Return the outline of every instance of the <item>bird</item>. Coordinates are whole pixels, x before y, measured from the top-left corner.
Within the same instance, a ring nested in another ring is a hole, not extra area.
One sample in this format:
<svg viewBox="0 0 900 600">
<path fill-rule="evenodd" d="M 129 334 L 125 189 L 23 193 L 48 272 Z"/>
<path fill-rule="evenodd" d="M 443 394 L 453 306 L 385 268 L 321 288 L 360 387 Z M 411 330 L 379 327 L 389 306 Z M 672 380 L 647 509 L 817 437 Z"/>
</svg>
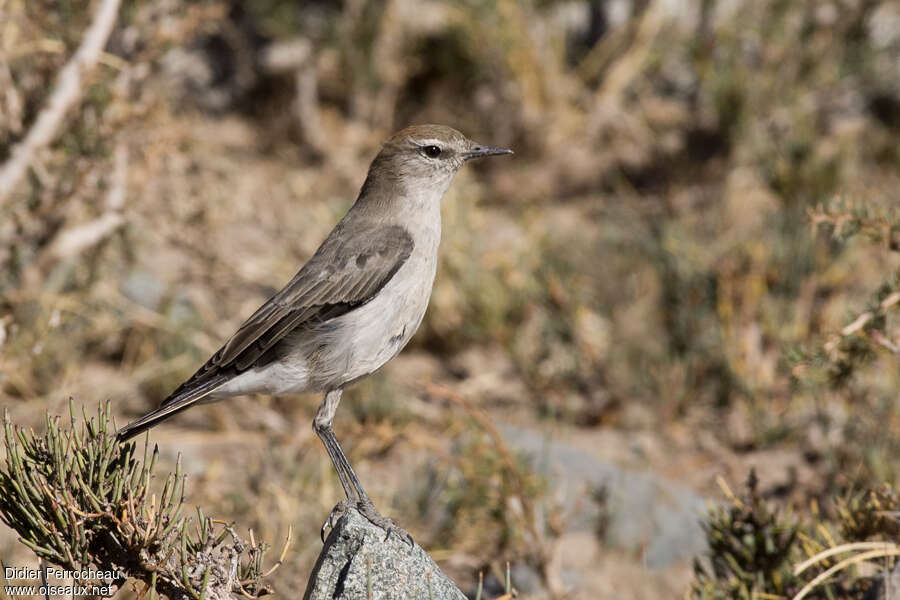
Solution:
<svg viewBox="0 0 900 600">
<path fill-rule="evenodd" d="M 344 389 L 378 370 L 405 347 L 423 320 L 435 279 L 441 230 L 441 200 L 458 170 L 470 160 L 513 153 L 509 148 L 480 145 L 449 126 L 431 124 L 410 126 L 387 138 L 374 158 L 355 202 L 296 275 L 252 314 L 208 361 L 169 395 L 157 409 L 117 430 L 117 439 L 122 443 L 196 404 L 213 402 L 239 395 L 259 393 L 281 395 L 309 392 L 325 394 L 312 423 L 335 469 L 346 497 L 333 508 L 320 533 L 324 543 L 326 528 L 333 527 L 336 518 L 352 506 L 376 526 L 412 541 L 410 535 L 377 511 L 335 437 L 332 424 Z"/>
</svg>

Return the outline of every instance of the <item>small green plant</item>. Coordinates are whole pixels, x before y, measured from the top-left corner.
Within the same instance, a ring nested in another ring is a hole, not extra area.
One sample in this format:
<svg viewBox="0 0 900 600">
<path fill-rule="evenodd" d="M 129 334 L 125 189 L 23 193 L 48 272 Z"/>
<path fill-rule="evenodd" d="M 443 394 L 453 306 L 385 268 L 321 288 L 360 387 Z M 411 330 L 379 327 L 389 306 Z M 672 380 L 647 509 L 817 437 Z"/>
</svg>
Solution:
<svg viewBox="0 0 900 600">
<path fill-rule="evenodd" d="M 806 598 L 873 598 L 872 591 L 883 583 L 900 551 L 900 496 L 892 487 L 884 486 L 838 500 L 834 511 L 821 512 L 815 503 L 811 508 L 812 519 L 783 515 L 761 496 L 755 474 L 751 473 L 744 496 L 737 498 L 724 482 L 719 482 L 729 500 L 729 505 L 712 507 L 704 524 L 709 550 L 703 559 L 695 560 L 695 577 L 687 597 L 697 600 L 784 598 L 799 600 Z"/>
<path fill-rule="evenodd" d="M 877 537 L 888 540 L 900 541 L 900 493 L 889 486 L 883 484 L 878 489 L 855 495 L 839 504 L 838 509 L 841 519 L 843 536 L 850 540 L 866 540 Z"/>
<path fill-rule="evenodd" d="M 0 469 L 0 519 L 18 533 L 20 541 L 49 563 L 77 572 L 100 572 L 111 577 L 100 582 L 78 582 L 113 586 L 119 590 L 129 577 L 142 581 L 153 598 L 158 593 L 173 599 L 227 598 L 239 594 L 253 599 L 271 591 L 261 580 L 275 568 L 264 573 L 263 562 L 268 546 L 262 543 L 242 541 L 229 524 L 209 518 L 198 507 L 196 523 L 183 514 L 185 476 L 180 471 L 180 459 L 175 472 L 167 475 L 160 495 L 151 492 L 158 452 L 145 443 L 142 460 L 135 456 L 135 443 L 117 444 L 108 405 L 101 406 L 95 419 L 84 413 L 80 428 L 70 401 L 71 428 L 63 428 L 58 417 L 46 416 L 46 430 L 42 435 L 13 426 L 7 413 L 4 418 L 6 465 Z"/>
<path fill-rule="evenodd" d="M 708 600 L 723 598 L 746 599 L 789 595 L 797 586 L 789 558 L 797 538 L 799 526 L 795 520 L 772 509 L 764 500 L 757 489 L 758 479 L 752 470 L 742 499 L 729 493 L 730 505 L 711 508 L 708 521 L 703 526 L 709 543 L 708 564 L 695 560 L 695 579 L 691 592 L 691 598 Z"/>
</svg>

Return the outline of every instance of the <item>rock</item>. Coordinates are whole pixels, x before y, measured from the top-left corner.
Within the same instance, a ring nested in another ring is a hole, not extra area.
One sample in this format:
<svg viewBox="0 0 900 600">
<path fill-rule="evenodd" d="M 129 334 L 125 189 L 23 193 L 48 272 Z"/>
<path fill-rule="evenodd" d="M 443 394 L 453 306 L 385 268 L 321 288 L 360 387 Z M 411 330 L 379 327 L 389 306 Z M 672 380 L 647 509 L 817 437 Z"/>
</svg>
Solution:
<svg viewBox="0 0 900 600">
<path fill-rule="evenodd" d="M 525 595 L 535 595 L 540 593 L 544 590 L 541 574 L 531 565 L 521 563 L 511 567 L 510 572 L 510 577 L 516 589 L 521 593 Z"/>
<path fill-rule="evenodd" d="M 128 275 L 122 282 L 120 286 L 122 292 L 126 297 L 144 307 L 154 311 L 158 310 L 161 305 L 167 291 L 165 283 L 152 273 L 144 270 L 135 270 Z"/>
<path fill-rule="evenodd" d="M 701 525 L 707 509 L 705 500 L 685 486 L 648 472 L 633 472 L 601 460 L 593 454 L 568 443 L 547 438 L 545 434 L 529 428 L 503 425 L 500 429 L 506 442 L 512 447 L 528 456 L 564 500 L 568 532 L 577 533 L 596 530 L 601 520 L 605 520 L 605 542 L 612 548 L 628 552 L 641 551 L 646 567 L 663 568 L 679 561 L 687 560 L 706 549 L 706 541 Z M 595 494 L 599 490 L 605 490 L 605 507 L 597 503 Z"/>
<path fill-rule="evenodd" d="M 891 570 L 882 574 L 866 592 L 863 597 L 863 600 L 900 600 L 900 562 L 897 562 Z"/>
<path fill-rule="evenodd" d="M 309 579 L 304 600 L 330 600 L 414 598 L 441 600 L 466 600 L 466 598 L 450 579 L 446 577 L 423 549 L 417 545 L 411 546 L 393 534 L 385 541 L 385 531 L 372 524 L 352 508 L 342 516 L 327 539 Z"/>
</svg>

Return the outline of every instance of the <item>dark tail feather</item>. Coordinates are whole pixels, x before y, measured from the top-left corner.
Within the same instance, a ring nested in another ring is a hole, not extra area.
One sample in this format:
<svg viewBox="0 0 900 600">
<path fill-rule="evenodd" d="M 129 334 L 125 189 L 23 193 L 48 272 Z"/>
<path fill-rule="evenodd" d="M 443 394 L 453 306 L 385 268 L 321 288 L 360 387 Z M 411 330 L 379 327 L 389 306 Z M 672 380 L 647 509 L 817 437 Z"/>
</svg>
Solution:
<svg viewBox="0 0 900 600">
<path fill-rule="evenodd" d="M 117 442 L 124 442 L 140 434 L 154 426 L 158 423 L 192 406 L 214 391 L 228 380 L 228 376 L 220 375 L 208 380 L 199 385 L 191 386 L 190 390 L 184 390 L 182 386 L 163 402 L 159 408 L 119 429 L 117 433 Z"/>
</svg>

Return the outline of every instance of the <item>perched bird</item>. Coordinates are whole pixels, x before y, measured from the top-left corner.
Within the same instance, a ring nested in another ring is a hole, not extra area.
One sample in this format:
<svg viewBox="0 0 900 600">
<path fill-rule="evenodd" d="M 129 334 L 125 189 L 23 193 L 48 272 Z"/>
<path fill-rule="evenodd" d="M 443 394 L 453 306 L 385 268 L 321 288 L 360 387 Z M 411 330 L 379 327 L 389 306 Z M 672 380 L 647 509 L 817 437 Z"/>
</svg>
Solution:
<svg viewBox="0 0 900 600">
<path fill-rule="evenodd" d="M 430 297 L 436 269 L 441 228 L 440 201 L 457 171 L 470 159 L 513 153 L 510 149 L 477 144 L 449 126 L 423 125 L 406 128 L 389 138 L 371 164 L 357 200 L 309 260 L 285 287 L 263 304 L 192 377 L 183 383 L 154 411 L 118 430 L 118 440 L 124 441 L 195 404 L 206 403 L 241 394 L 265 393 L 276 395 L 318 391 L 325 394 L 312 425 L 324 445 L 348 498 L 335 506 L 321 533 L 350 505 L 389 534 L 392 530 L 409 536 L 376 511 L 333 434 L 332 424 L 344 387 L 376 371 L 404 347 L 421 324 Z"/>
</svg>

